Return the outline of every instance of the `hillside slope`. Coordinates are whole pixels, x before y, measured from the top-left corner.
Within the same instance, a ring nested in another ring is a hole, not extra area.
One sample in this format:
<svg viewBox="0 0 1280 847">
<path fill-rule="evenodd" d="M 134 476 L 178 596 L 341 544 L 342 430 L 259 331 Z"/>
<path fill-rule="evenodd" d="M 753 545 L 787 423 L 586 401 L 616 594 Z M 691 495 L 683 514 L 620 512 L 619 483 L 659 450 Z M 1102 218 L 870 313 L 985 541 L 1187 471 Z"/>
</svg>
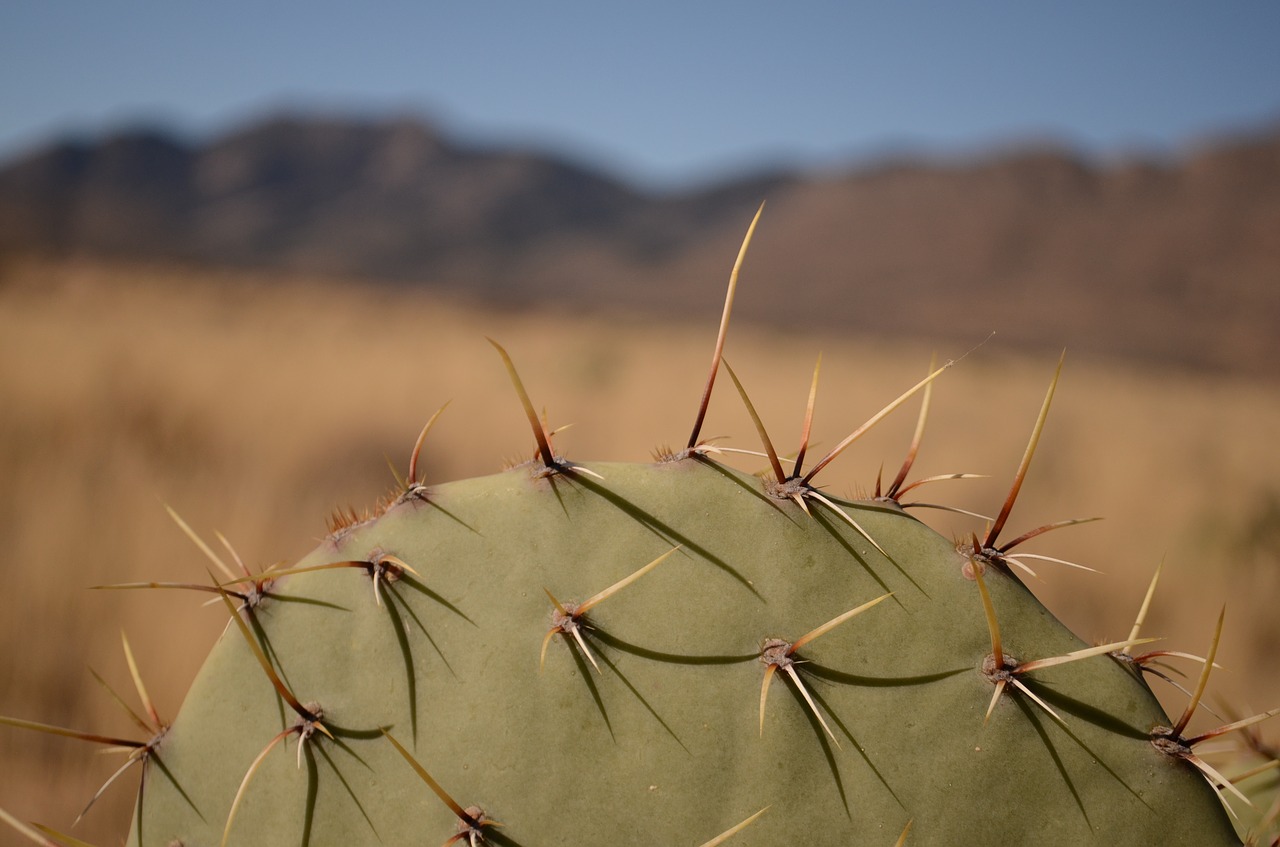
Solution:
<svg viewBox="0 0 1280 847">
<path fill-rule="evenodd" d="M 902 162 L 825 174 L 766 174 L 678 194 L 654 195 L 571 161 L 531 150 L 463 145 L 414 120 L 363 122 L 297 117 L 274 118 L 197 146 L 153 131 L 125 133 L 96 142 L 58 142 L 0 167 L 0 255 L 86 256 L 203 266 L 248 267 L 418 285 L 506 308 L 543 305 L 713 314 L 719 307 L 714 285 L 758 201 L 770 202 L 748 271 L 771 282 L 740 305 L 745 316 L 791 329 L 825 329 L 973 343 L 995 330 L 1007 343 L 1038 350 L 1071 347 L 1078 355 L 1166 362 L 1197 368 L 1275 376 L 1280 347 L 1280 131 L 1215 143 L 1175 160 L 1099 163 L 1056 149 L 1023 150 L 955 163 Z"/>
</svg>

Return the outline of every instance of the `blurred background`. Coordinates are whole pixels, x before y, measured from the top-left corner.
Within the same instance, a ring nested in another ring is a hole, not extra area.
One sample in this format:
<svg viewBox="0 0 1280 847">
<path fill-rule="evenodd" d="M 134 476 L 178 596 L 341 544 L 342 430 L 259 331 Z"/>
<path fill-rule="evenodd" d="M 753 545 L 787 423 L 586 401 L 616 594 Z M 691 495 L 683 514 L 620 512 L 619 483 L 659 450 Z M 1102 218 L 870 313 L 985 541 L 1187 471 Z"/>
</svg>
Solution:
<svg viewBox="0 0 1280 847">
<path fill-rule="evenodd" d="M 996 333 L 939 381 L 917 474 L 975 471 L 991 479 L 938 484 L 925 498 L 990 513 L 1000 508 L 1061 349 L 1068 349 L 1064 379 L 1010 530 L 1098 514 L 1107 520 L 1039 537 L 1027 549 L 1098 568 L 1099 576 L 1046 564 L 1030 587 L 1087 641 L 1124 638 L 1154 569 L 1166 563 L 1147 629 L 1171 649 L 1204 652 L 1221 604 L 1229 608 L 1214 696 L 1242 711 L 1280 706 L 1280 450 L 1280 54 L 1276 3 L 873 4 L 651 3 L 623 10 L 584 3 L 443 5 L 411 3 L 46 4 L 18 0 L 0 12 L 0 651 L 0 713 L 116 735 L 138 732 L 85 666 L 135 700 L 118 633 L 127 632 L 161 716 L 170 717 L 226 616 L 195 593 L 89 591 L 90 585 L 141 580 L 201 581 L 205 560 L 164 513 L 168 503 L 210 541 L 221 531 L 253 567 L 295 560 L 322 538 L 332 508 L 367 508 L 390 487 L 426 417 L 452 399 L 424 452 L 428 481 L 494 472 L 533 447 L 489 335 L 505 344 L 554 424 L 574 423 L 559 443 L 572 458 L 646 460 L 653 447 L 686 439 L 709 360 L 727 274 L 755 207 L 768 204 L 745 269 L 727 352 L 779 444 L 796 440 L 814 358 L 825 355 L 814 438 L 829 447 L 922 375 L 932 354 L 953 359 Z M 64 829 L 119 762 L 78 742 L 0 727 L 0 807 Z M 855 497 L 898 469 L 915 423 L 905 408 L 826 471 L 831 492 Z M 122 842 L 137 775 L 126 775 L 74 831 L 100 845 Z M 736 397 L 719 385 L 705 431 L 754 448 L 753 430 Z M 943 533 L 968 534 L 975 522 L 924 513 Z M 1181 711 L 1185 696 L 1157 681 L 1168 710 Z"/>
</svg>

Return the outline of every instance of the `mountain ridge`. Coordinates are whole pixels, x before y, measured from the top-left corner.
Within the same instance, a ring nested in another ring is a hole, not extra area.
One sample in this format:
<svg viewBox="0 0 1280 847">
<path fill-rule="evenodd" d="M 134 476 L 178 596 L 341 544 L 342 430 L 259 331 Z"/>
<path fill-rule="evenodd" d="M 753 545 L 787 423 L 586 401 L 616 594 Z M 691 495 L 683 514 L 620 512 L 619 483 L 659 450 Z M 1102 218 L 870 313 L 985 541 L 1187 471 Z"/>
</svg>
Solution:
<svg viewBox="0 0 1280 847">
<path fill-rule="evenodd" d="M 869 166 L 812 173 L 774 171 L 683 192 L 650 193 L 571 159 L 524 148 L 460 143 L 417 119 L 359 120 L 281 114 L 199 144 L 145 128 L 89 142 L 56 141 L 0 165 L 0 256 L 45 255 L 267 269 L 425 286 L 511 308 L 532 304 L 704 313 L 718 309 L 722 281 L 752 212 L 766 198 L 769 206 L 746 273 L 772 282 L 741 297 L 740 312 L 792 332 L 818 326 L 891 337 L 908 335 L 971 343 L 995 329 L 1004 343 L 1037 350 L 1070 346 L 1085 353 L 1274 377 L 1280 349 L 1280 288 L 1280 128 L 1208 143 L 1178 158 L 1101 162 L 1048 145 L 946 162 L 887 160 Z"/>
</svg>

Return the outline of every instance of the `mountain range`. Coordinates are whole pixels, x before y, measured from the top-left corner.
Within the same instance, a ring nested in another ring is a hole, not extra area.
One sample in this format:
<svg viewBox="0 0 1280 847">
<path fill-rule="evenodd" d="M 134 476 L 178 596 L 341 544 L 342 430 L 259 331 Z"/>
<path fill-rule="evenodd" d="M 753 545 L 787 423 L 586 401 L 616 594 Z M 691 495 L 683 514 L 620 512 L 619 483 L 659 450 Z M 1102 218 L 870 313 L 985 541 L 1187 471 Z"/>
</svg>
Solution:
<svg viewBox="0 0 1280 847">
<path fill-rule="evenodd" d="M 92 141 L 60 139 L 0 163 L 0 259 L 31 256 L 264 269 L 431 288 L 510 309 L 534 305 L 695 318 L 718 312 L 725 279 L 747 225 L 761 200 L 768 205 L 746 266 L 738 314 L 793 332 L 834 329 L 880 338 L 929 337 L 945 351 L 965 349 L 995 331 L 1001 344 L 1268 377 L 1280 376 L 1280 127 L 1208 142 L 1176 156 L 1097 159 L 1045 144 L 952 160 L 906 158 L 819 172 L 777 170 L 682 192 L 648 192 L 600 170 L 539 150 L 458 142 L 424 121 L 283 115 L 198 143 L 156 130 L 126 131 Z"/>
</svg>

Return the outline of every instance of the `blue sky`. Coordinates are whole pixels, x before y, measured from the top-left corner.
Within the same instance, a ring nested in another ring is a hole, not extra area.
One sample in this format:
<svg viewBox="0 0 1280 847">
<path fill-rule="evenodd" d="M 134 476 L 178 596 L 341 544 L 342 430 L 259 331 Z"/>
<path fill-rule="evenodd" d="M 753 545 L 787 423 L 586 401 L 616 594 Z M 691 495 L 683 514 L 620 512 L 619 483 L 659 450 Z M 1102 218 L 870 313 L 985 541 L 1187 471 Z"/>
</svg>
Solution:
<svg viewBox="0 0 1280 847">
<path fill-rule="evenodd" d="M 1111 2 L 847 2 L 551 2 L 252 2 L 231 0 L 215 3 L 8 0 L 0 11 L 0 157 L 7 158 L 58 133 L 96 134 L 149 121 L 192 134 L 221 132 L 278 107 L 331 112 L 410 113 L 434 119 L 457 138 L 558 149 L 642 183 L 669 186 L 712 179 L 761 164 L 831 165 L 911 149 L 954 155 L 1046 137 L 1102 155 L 1138 149 L 1176 150 L 1209 136 L 1280 123 L 1280 3 L 1273 0 Z"/>
</svg>

